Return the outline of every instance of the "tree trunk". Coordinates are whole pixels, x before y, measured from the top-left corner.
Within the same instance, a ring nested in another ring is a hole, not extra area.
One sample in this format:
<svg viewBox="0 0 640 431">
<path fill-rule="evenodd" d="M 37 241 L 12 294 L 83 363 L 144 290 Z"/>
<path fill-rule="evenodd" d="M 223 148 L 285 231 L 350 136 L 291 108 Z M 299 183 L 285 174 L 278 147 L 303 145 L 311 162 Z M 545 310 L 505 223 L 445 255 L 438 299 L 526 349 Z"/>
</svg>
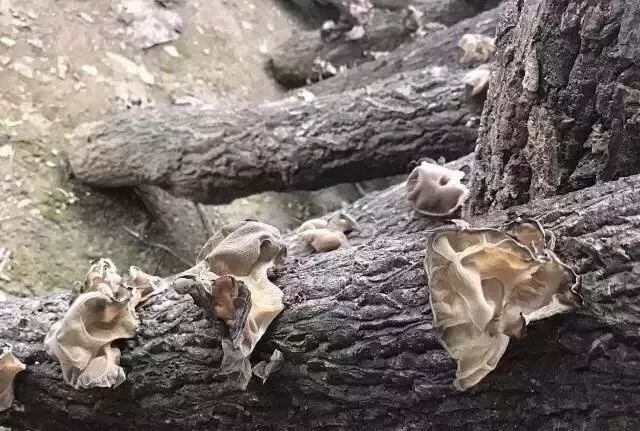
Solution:
<svg viewBox="0 0 640 431">
<path fill-rule="evenodd" d="M 475 166 L 475 177 L 470 202 L 472 212 L 479 213 L 491 208 L 504 208 L 525 202 L 534 197 L 546 197 L 640 172 L 640 3 L 632 0 L 603 1 L 599 0 L 534 0 L 523 2 L 510 1 L 498 31 L 496 65 L 483 118 Z"/>
<path fill-rule="evenodd" d="M 77 178 L 92 185 L 114 187 L 146 184 L 157 185 L 176 195 L 207 203 L 224 203 L 238 197 L 269 190 L 314 189 L 339 183 L 359 181 L 403 173 L 411 160 L 421 157 L 455 159 L 472 151 L 475 144 L 481 102 L 466 101 L 462 73 L 437 68 L 394 77 L 363 90 L 318 98 L 309 102 L 285 101 L 258 106 L 224 109 L 209 107 L 174 107 L 167 109 L 129 111 L 104 121 L 81 127 L 69 156 L 71 169 Z"/>
<path fill-rule="evenodd" d="M 414 36 L 417 29 L 415 18 L 410 18 L 408 10 L 402 9 L 394 11 L 375 9 L 363 38 L 354 41 L 346 40 L 344 35 L 336 40 L 326 42 L 321 39 L 319 31 L 306 31 L 296 33 L 271 55 L 268 66 L 275 80 L 287 88 L 295 88 L 332 76 L 326 69 L 330 66 L 337 70 L 344 68 L 351 68 L 357 65 L 374 59 L 376 55 L 387 54 Z M 422 21 L 431 23 L 422 29 L 428 33 L 417 37 L 428 37 L 427 35 L 441 29 L 443 25 L 450 25 L 480 13 L 483 9 L 475 7 L 464 0 L 453 0 L 447 1 L 435 0 L 416 5 L 416 10 L 422 14 Z M 317 60 L 324 62 L 321 68 Z"/>
<path fill-rule="evenodd" d="M 326 79 L 309 86 L 308 90 L 317 95 L 331 94 L 361 88 L 371 84 L 380 79 L 385 79 L 398 73 L 406 73 L 434 66 L 446 66 L 456 70 L 479 65 L 473 62 L 462 66 L 460 60 L 462 52 L 458 45 L 460 38 L 467 33 L 481 34 L 492 37 L 495 35 L 496 29 L 503 7 L 499 6 L 495 8 L 459 22 L 446 29 L 441 30 L 422 38 L 418 37 L 398 47 L 387 55 L 375 60 L 364 63 L 352 69 L 346 70 L 331 78 Z"/>
<path fill-rule="evenodd" d="M 350 210 L 362 220 L 366 244 L 330 253 L 290 258 L 276 274 L 276 283 L 285 291 L 287 307 L 265 336 L 253 358 L 265 357 L 276 347 L 285 355 L 285 366 L 263 385 L 253 381 L 246 392 L 235 391 L 220 372 L 222 324 L 207 321 L 191 299 L 168 290 L 139 311 L 142 324 L 135 339 L 124 343 L 122 362 L 128 379 L 119 389 L 76 391 L 62 382 L 60 367 L 43 352 L 42 340 L 49 326 L 67 310 L 68 295 L 6 302 L 0 308 L 0 341 L 13 343 L 15 352 L 29 367 L 16 378 L 16 401 L 11 410 L 0 415 L 0 425 L 50 430 L 165 429 L 328 429 L 512 430 L 516 428 L 542 430 L 637 430 L 640 425 L 637 408 L 640 397 L 640 370 L 637 346 L 640 342 L 640 311 L 638 306 L 640 255 L 640 175 L 560 196 L 469 220 L 473 226 L 499 225 L 517 216 L 537 217 L 557 233 L 559 255 L 582 275 L 585 305 L 573 313 L 533 324 L 521 341 L 513 342 L 496 370 L 472 390 L 460 394 L 451 387 L 455 365 L 440 346 L 432 327 L 425 274 L 422 265 L 427 230 L 439 221 L 414 215 L 400 192 L 388 191 L 362 200 Z"/>
</svg>

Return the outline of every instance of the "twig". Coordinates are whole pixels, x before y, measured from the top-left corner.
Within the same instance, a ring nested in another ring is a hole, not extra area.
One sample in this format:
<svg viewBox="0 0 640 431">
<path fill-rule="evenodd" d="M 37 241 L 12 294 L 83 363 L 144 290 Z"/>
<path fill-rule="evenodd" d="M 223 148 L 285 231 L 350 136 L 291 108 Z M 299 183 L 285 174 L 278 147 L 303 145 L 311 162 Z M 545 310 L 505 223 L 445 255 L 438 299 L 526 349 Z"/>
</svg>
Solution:
<svg viewBox="0 0 640 431">
<path fill-rule="evenodd" d="M 3 274 L 5 268 L 9 262 L 12 253 L 9 249 L 4 247 L 0 247 L 0 278 L 7 281 L 11 281 L 9 280 L 11 279 L 7 280 L 9 278 Z"/>
<path fill-rule="evenodd" d="M 157 248 L 162 250 L 171 255 L 177 259 L 188 267 L 192 267 L 195 265 L 180 256 L 167 246 L 162 244 L 151 241 L 144 239 L 141 234 L 131 229 L 126 226 L 122 226 L 124 230 L 138 240 L 144 244 L 148 246 Z"/>
<path fill-rule="evenodd" d="M 361 196 L 362 197 L 364 197 L 367 193 L 364 189 L 360 183 L 357 182 L 353 184 Z"/>
<path fill-rule="evenodd" d="M 203 204 L 197 202 L 195 205 L 201 220 L 203 226 L 208 236 L 207 240 L 213 236 L 215 232 L 215 230 L 211 221 L 206 214 Z"/>
</svg>

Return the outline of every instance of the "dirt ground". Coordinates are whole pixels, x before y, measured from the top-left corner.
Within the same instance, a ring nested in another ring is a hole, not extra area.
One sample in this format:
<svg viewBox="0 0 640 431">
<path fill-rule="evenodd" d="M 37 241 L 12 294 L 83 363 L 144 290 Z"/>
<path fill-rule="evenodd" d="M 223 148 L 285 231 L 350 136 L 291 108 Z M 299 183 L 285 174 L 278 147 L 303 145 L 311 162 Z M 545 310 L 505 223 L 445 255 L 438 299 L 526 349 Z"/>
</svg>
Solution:
<svg viewBox="0 0 640 431">
<path fill-rule="evenodd" d="M 136 265 L 152 271 L 157 270 L 166 257 L 162 250 L 144 245 L 125 231 L 146 222 L 149 216 L 131 191 L 98 191 L 70 181 L 65 169 L 64 156 L 70 134 L 78 124 L 98 119 L 118 110 L 141 109 L 155 105 L 174 103 L 232 103 L 279 98 L 282 93 L 262 67 L 270 49 L 283 41 L 301 24 L 273 0 L 214 0 L 174 1 L 176 8 L 164 9 L 152 0 L 116 0 L 112 1 L 58 0 L 0 0 L 0 202 L 0 297 L 35 295 L 70 289 L 73 280 L 82 279 L 90 260 L 100 256 L 110 256 L 118 266 Z M 229 220 L 257 214 L 282 228 L 292 227 L 309 215 L 333 209 L 356 197 L 352 188 L 344 187 L 338 192 L 300 193 L 291 195 L 269 194 L 237 201 L 220 209 Z M 129 11 L 141 6 L 148 7 L 141 16 L 179 17 L 183 21 L 178 33 L 173 27 L 158 30 L 178 39 L 142 49 Z"/>
</svg>

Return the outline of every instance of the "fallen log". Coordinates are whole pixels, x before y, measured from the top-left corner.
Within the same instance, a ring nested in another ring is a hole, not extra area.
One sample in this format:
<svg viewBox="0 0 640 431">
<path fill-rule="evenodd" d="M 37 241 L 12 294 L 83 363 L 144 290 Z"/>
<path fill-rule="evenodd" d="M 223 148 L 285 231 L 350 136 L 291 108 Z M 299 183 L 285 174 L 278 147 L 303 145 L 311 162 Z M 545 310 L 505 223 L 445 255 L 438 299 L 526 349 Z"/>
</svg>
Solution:
<svg viewBox="0 0 640 431">
<path fill-rule="evenodd" d="M 636 430 L 640 424 L 636 409 L 640 398 L 640 370 L 637 366 L 640 318 L 638 306 L 640 254 L 640 176 L 635 176 L 469 220 L 473 226 L 502 224 L 517 216 L 537 217 L 558 235 L 558 255 L 581 275 L 585 305 L 573 313 L 533 324 L 521 341 L 511 343 L 496 370 L 472 390 L 460 393 L 451 388 L 455 365 L 439 345 L 432 327 L 423 262 L 426 230 L 437 222 L 424 216 L 405 224 L 407 208 L 388 204 L 388 199 L 362 200 L 359 205 L 374 214 L 383 213 L 395 223 L 397 234 L 384 237 L 372 231 L 366 244 L 330 253 L 290 259 L 276 274 L 276 283 L 284 290 L 288 306 L 262 341 L 253 357 L 266 357 L 274 347 L 284 353 L 285 365 L 263 385 L 253 381 L 246 392 L 235 391 L 220 372 L 222 324 L 209 322 L 190 298 L 169 291 L 152 299 L 140 312 L 142 325 L 135 339 L 123 343 L 123 364 L 128 380 L 117 389 L 76 391 L 62 382 L 60 367 L 45 354 L 42 343 L 46 330 L 67 310 L 68 295 L 0 303 L 0 342 L 13 343 L 15 353 L 28 367 L 16 378 L 16 403 L 0 416 L 0 425 L 20 428 L 58 430 L 111 429 L 195 429 L 231 427 L 235 429 L 438 429 L 511 430 L 515 427 L 540 430 L 575 429 Z"/>
<path fill-rule="evenodd" d="M 387 54 L 414 37 L 425 38 L 430 34 L 442 29 L 444 25 L 450 25 L 467 18 L 472 17 L 483 11 L 463 0 L 440 1 L 436 0 L 415 5 L 415 10 L 422 18 L 416 17 L 415 12 L 404 9 L 392 10 L 374 9 L 363 38 L 348 41 L 345 35 L 330 41 L 323 41 L 318 30 L 297 32 L 291 38 L 272 53 L 267 63 L 267 67 L 276 81 L 287 88 L 297 88 L 333 75 L 339 70 L 353 67 L 359 64 L 373 60 L 377 56 Z M 421 23 L 428 24 L 421 27 L 422 32 L 418 37 L 415 33 Z"/>
<path fill-rule="evenodd" d="M 147 184 L 160 186 L 173 194 L 206 203 L 225 203 L 235 198 L 268 190 L 277 191 L 320 188 L 339 183 L 359 181 L 403 173 L 411 160 L 422 157 L 454 159 L 473 151 L 482 101 L 466 101 L 463 73 L 441 68 L 432 68 L 379 82 L 366 89 L 318 98 L 309 102 L 285 101 L 263 105 L 224 109 L 217 107 L 175 107 L 151 110 L 130 111 L 90 125 L 81 126 L 69 154 L 70 168 L 79 180 L 95 186 L 121 187 Z"/>
<path fill-rule="evenodd" d="M 490 208 L 503 208 L 526 202 L 535 197 L 544 197 L 586 187 L 599 182 L 640 173 L 640 87 L 638 81 L 640 74 L 640 2 L 620 1 L 613 7 L 596 0 L 587 1 L 571 0 L 556 1 L 536 0 L 518 4 L 510 1 L 498 30 L 496 67 L 483 116 L 483 125 L 476 154 L 476 175 L 470 198 L 470 210 L 479 214 Z"/>
<path fill-rule="evenodd" d="M 439 66 L 445 66 L 455 69 L 463 69 L 478 66 L 477 61 L 462 65 L 460 61 L 463 52 L 458 46 L 461 37 L 465 34 L 481 34 L 491 37 L 495 35 L 496 27 L 504 6 L 499 6 L 495 8 L 459 22 L 446 29 L 441 30 L 422 38 L 418 37 L 401 45 L 387 55 L 344 71 L 331 78 L 325 79 L 309 86 L 308 90 L 317 95 L 322 95 L 342 92 L 364 87 L 380 79 L 385 79 L 398 73 L 408 73 L 428 67 Z"/>
</svg>

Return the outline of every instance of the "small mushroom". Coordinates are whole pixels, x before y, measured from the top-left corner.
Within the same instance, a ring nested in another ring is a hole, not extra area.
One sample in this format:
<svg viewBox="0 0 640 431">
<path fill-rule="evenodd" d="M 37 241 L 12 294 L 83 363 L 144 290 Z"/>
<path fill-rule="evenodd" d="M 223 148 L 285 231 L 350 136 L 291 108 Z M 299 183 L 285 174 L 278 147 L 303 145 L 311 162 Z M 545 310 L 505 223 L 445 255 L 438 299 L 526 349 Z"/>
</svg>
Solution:
<svg viewBox="0 0 640 431">
<path fill-rule="evenodd" d="M 27 367 L 13 354 L 11 345 L 4 343 L 0 355 L 0 412 L 4 411 L 9 409 L 14 399 L 14 382 L 15 376 Z"/>
<path fill-rule="evenodd" d="M 464 34 L 458 42 L 458 47 L 462 48 L 463 54 L 459 62 L 464 64 L 475 63 L 485 63 L 492 59 L 496 51 L 495 42 L 493 38 L 480 34 Z"/>
<path fill-rule="evenodd" d="M 354 231 L 360 231 L 360 226 L 350 215 L 343 213 L 337 213 L 327 220 L 321 219 L 312 219 L 305 222 L 296 230 L 297 236 L 316 251 L 321 253 L 335 250 L 341 248 L 349 247 L 349 243 L 346 235 Z"/>
<path fill-rule="evenodd" d="M 487 92 L 489 85 L 490 77 L 491 73 L 489 69 L 485 66 L 481 66 L 477 68 L 466 73 L 464 77 L 464 82 L 466 87 L 466 91 L 469 97 L 474 97 Z"/>
<path fill-rule="evenodd" d="M 422 214 L 442 217 L 451 215 L 462 206 L 468 195 L 468 188 L 460 182 L 466 173 L 460 171 L 452 170 L 434 163 L 424 161 L 411 172 L 406 182 L 407 197 L 416 211 Z"/>
<path fill-rule="evenodd" d="M 139 324 L 135 308 L 141 301 L 164 287 L 165 282 L 158 278 L 147 275 L 138 268 L 132 266 L 128 276 L 122 277 L 117 273 L 117 269 L 111 260 L 103 258 L 93 262 L 88 272 L 79 296 L 74 300 L 63 319 L 52 325 L 45 338 L 44 345 L 48 354 L 60 362 L 65 382 L 76 388 L 103 387 L 116 387 L 126 380 L 124 370 L 119 366 L 120 350 L 112 345 L 115 340 L 133 337 Z"/>
<path fill-rule="evenodd" d="M 223 358 L 221 369 L 224 373 L 230 374 L 239 387 L 246 388 L 252 373 L 249 358 L 255 346 L 273 320 L 284 309 L 283 292 L 266 277 L 268 269 L 283 262 L 287 252 L 286 243 L 282 240 L 278 228 L 253 220 L 246 220 L 225 226 L 213 236 L 205 245 L 199 256 L 197 265 L 176 278 L 174 286 L 177 291 L 183 293 L 190 293 L 196 303 L 207 310 L 213 317 L 223 320 L 230 329 L 229 339 L 222 340 Z"/>
<path fill-rule="evenodd" d="M 582 301 L 577 291 L 578 276 L 555 256 L 544 241 L 549 236 L 538 222 L 524 221 L 510 224 L 503 231 L 494 229 L 442 228 L 433 233 L 428 242 L 425 266 L 430 288 L 430 298 L 434 324 L 443 345 L 458 365 L 454 385 L 458 390 L 465 390 L 475 385 L 494 369 L 507 348 L 510 337 L 521 338 L 528 323 L 571 310 Z"/>
</svg>

